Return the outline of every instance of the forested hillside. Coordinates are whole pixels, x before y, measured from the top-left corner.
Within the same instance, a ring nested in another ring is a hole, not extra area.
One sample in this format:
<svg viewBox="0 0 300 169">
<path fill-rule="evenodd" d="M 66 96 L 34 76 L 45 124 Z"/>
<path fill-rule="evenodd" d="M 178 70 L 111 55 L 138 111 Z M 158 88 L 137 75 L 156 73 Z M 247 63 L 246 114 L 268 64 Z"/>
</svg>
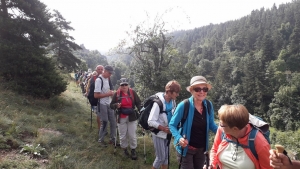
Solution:
<svg viewBox="0 0 300 169">
<path fill-rule="evenodd" d="M 300 54 L 300 0 L 285 4 L 274 4 L 271 9 L 255 9 L 248 15 L 236 20 L 218 24 L 212 24 L 191 30 L 169 32 L 164 27 L 167 23 L 161 18 L 156 18 L 153 25 L 149 26 L 142 22 L 127 33 L 132 45 L 124 50 L 126 43 L 122 42 L 119 47 L 119 53 L 126 54 L 111 62 L 117 69 L 119 73 L 113 77 L 115 81 L 122 76 L 133 78 L 135 88 L 143 98 L 148 96 L 152 93 L 163 90 L 164 85 L 171 79 L 175 79 L 179 81 L 183 88 L 178 100 L 188 97 L 189 93 L 183 89 L 189 85 L 190 78 L 195 75 L 204 75 L 213 85 L 213 90 L 209 92 L 209 97 L 213 102 L 216 110 L 223 104 L 241 103 L 245 105 L 251 113 L 263 118 L 276 128 L 282 130 L 297 130 L 300 126 L 299 98 L 300 90 Z"/>
<path fill-rule="evenodd" d="M 288 4 L 275 5 L 270 9 L 253 10 L 250 14 L 240 19 L 215 25 L 213 24 L 191 30 L 173 32 L 173 42 L 181 55 L 189 57 L 187 65 L 191 64 L 195 66 L 196 72 L 208 78 L 213 83 L 213 90 L 210 94 L 216 108 L 224 104 L 241 103 L 246 105 L 250 112 L 258 115 L 269 121 L 275 127 L 281 130 L 295 130 L 300 128 L 300 109 L 299 99 L 300 89 L 300 52 L 300 1 L 298 0 Z"/>
</svg>

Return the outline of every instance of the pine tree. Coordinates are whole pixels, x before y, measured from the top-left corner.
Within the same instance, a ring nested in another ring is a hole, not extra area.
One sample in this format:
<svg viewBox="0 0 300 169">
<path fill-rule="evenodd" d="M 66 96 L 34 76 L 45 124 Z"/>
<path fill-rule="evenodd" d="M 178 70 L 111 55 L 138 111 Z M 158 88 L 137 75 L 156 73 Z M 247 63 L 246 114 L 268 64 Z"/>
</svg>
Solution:
<svg viewBox="0 0 300 169">
<path fill-rule="evenodd" d="M 69 71 L 70 72 L 77 70 L 79 65 L 81 61 L 72 52 L 81 49 L 81 47 L 74 42 L 75 39 L 71 36 L 70 36 L 68 32 L 72 30 L 74 30 L 74 28 L 70 26 L 70 22 L 66 21 L 64 17 L 61 15 L 59 11 L 55 10 L 53 15 L 54 19 L 53 24 L 55 25 L 56 31 L 54 35 L 51 39 L 51 44 L 50 44 L 48 49 L 54 52 L 54 53 L 53 57 L 56 62 L 55 62 L 60 69 L 65 69 Z"/>
<path fill-rule="evenodd" d="M 54 25 L 49 21 L 51 17 L 47 12 L 46 7 L 44 4 L 37 0 L 29 0 L 25 1 L 13 0 L 1 0 L 0 11 L 0 60 L 1 64 L 0 71 L 0 75 L 9 82 L 11 88 L 21 93 L 25 93 L 39 97 L 44 97 L 48 98 L 54 95 L 57 95 L 64 91 L 65 91 L 67 83 L 63 79 L 56 70 L 51 60 L 45 56 L 46 52 L 45 47 L 48 43 L 48 41 L 55 29 Z"/>
</svg>

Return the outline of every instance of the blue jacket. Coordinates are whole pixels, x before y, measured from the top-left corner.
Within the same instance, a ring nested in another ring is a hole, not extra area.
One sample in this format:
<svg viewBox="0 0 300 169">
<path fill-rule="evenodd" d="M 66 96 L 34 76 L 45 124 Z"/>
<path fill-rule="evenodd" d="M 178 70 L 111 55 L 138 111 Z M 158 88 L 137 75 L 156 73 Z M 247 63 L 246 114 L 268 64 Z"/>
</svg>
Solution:
<svg viewBox="0 0 300 169">
<path fill-rule="evenodd" d="M 194 103 L 194 99 L 192 95 L 189 99 L 190 104 L 189 109 L 188 115 L 183 127 L 178 130 L 177 127 L 183 117 L 184 113 L 184 101 L 180 102 L 177 107 L 171 120 L 169 123 L 169 127 L 173 137 L 174 137 L 174 144 L 176 147 L 176 150 L 185 157 L 189 146 L 185 147 L 183 154 L 181 152 L 182 147 L 180 145 L 176 146 L 177 142 L 178 144 L 180 137 L 181 139 L 184 134 L 190 143 L 191 130 L 194 114 L 194 108 L 195 110 Z M 203 102 L 205 107 L 206 113 L 207 126 L 206 143 L 206 151 L 208 150 L 209 134 L 209 130 L 210 130 L 215 133 L 216 133 L 218 126 L 215 124 L 214 119 L 214 110 L 211 102 L 205 99 Z M 211 104 L 210 114 L 208 111 L 207 104 Z M 182 135 L 181 134 L 181 130 L 183 130 Z"/>
</svg>

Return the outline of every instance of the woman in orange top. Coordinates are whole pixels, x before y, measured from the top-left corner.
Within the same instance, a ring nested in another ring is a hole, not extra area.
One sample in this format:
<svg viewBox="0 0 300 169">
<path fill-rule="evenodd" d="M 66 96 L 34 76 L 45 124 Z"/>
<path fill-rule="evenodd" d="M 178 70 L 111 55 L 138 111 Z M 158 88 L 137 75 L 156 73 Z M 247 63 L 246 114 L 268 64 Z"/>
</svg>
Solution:
<svg viewBox="0 0 300 169">
<path fill-rule="evenodd" d="M 248 144 L 248 137 L 253 127 L 249 124 L 249 113 L 247 109 L 242 105 L 238 104 L 239 105 L 224 105 L 218 110 L 219 121 L 220 119 L 219 126 L 210 155 L 211 161 L 210 169 L 218 169 L 216 168 L 224 169 L 235 169 L 239 168 L 246 169 L 273 169 L 270 165 L 269 159 L 269 155 L 270 146 L 268 142 L 264 137 L 262 133 L 258 132 L 254 141 L 255 149 L 258 155 L 258 161 L 249 148 L 247 148 Z"/>
</svg>

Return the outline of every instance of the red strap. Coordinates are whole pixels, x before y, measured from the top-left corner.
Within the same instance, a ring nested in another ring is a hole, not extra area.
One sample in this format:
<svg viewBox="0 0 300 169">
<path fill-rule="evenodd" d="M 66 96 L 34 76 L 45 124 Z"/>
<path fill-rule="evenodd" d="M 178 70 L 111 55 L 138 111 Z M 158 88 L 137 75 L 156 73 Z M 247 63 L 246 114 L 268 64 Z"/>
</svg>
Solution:
<svg viewBox="0 0 300 169">
<path fill-rule="evenodd" d="M 132 98 L 132 101 L 134 101 L 134 97 L 133 90 L 130 88 L 129 87 L 130 94 Z M 133 105 L 135 104 L 133 103 L 132 103 Z"/>
<path fill-rule="evenodd" d="M 119 96 L 120 98 L 120 91 L 121 93 L 120 89 L 120 87 L 117 91 L 116 100 L 117 103 L 118 101 Z"/>
<path fill-rule="evenodd" d="M 130 88 L 129 87 L 130 96 L 132 99 L 132 105 L 134 105 L 134 97 L 133 90 Z M 116 102 L 118 102 L 118 98 L 120 97 L 120 92 L 121 92 L 119 88 L 117 91 Z"/>
</svg>

